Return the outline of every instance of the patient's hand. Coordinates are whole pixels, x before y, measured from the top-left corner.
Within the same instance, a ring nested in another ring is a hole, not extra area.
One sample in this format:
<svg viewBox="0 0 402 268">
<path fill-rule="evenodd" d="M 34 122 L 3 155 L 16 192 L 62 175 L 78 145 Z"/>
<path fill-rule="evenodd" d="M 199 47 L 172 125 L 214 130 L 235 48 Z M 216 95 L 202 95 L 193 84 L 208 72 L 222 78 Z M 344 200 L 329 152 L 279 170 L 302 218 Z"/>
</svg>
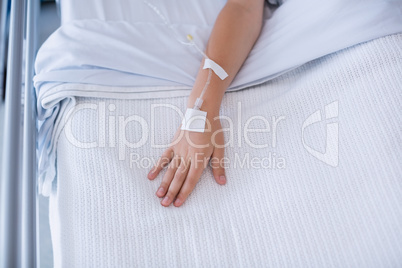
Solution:
<svg viewBox="0 0 402 268">
<path fill-rule="evenodd" d="M 162 205 L 168 207 L 174 200 L 174 206 L 181 206 L 193 190 L 199 179 L 204 169 L 210 161 L 215 179 L 218 184 L 223 185 L 226 183 L 225 171 L 223 166 L 224 148 L 224 139 L 221 124 L 219 119 L 214 120 L 212 116 L 211 118 L 207 118 L 211 124 L 211 128 L 206 127 L 205 133 L 192 132 L 184 130 L 178 129 L 171 146 L 163 153 L 156 166 L 149 172 L 148 177 L 151 180 L 155 179 L 162 169 L 168 165 L 168 168 L 163 178 L 160 186 L 156 193 L 157 197 L 164 197 L 161 202 Z"/>
</svg>

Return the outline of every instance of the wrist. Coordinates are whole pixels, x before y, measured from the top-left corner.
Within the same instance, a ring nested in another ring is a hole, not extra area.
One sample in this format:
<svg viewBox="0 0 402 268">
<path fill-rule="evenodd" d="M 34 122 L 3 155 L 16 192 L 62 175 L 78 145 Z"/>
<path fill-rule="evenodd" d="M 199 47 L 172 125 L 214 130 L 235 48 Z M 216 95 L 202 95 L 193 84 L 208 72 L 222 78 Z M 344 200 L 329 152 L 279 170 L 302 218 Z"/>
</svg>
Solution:
<svg viewBox="0 0 402 268">
<path fill-rule="evenodd" d="M 216 93 L 221 93 L 217 90 L 212 88 L 209 88 L 210 92 L 206 92 L 203 97 L 202 100 L 202 104 L 200 108 L 200 110 L 204 111 L 208 113 L 208 117 L 209 115 L 213 115 L 215 116 L 219 115 L 219 112 L 222 100 L 223 94 L 218 94 Z M 187 104 L 187 108 L 194 108 L 196 101 L 199 97 L 201 93 L 199 92 L 195 89 L 194 88 L 188 99 Z"/>
<path fill-rule="evenodd" d="M 207 99 L 205 99 L 204 101 L 203 99 L 202 105 L 200 108 L 201 111 L 203 111 L 207 112 L 207 117 L 209 118 L 214 117 L 219 115 L 220 106 L 221 102 L 211 101 Z M 188 102 L 187 103 L 187 108 L 193 109 L 197 98 L 189 98 Z"/>
</svg>

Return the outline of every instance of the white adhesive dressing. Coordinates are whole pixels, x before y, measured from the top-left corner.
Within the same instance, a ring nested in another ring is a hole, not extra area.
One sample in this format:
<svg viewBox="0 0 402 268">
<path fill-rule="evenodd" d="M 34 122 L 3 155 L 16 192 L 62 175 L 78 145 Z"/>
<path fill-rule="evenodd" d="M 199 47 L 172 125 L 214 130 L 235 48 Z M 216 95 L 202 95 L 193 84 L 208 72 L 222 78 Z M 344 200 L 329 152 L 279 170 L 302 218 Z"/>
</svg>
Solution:
<svg viewBox="0 0 402 268">
<path fill-rule="evenodd" d="M 222 67 L 212 60 L 208 58 L 207 60 L 206 58 L 204 64 L 203 69 L 207 69 L 208 68 L 212 69 L 217 76 L 222 80 L 223 80 L 228 77 L 228 75 L 224 69 Z"/>
<path fill-rule="evenodd" d="M 205 130 L 205 125 L 207 112 L 199 110 L 188 108 L 186 111 L 185 116 L 183 119 L 181 129 L 184 130 L 203 133 Z"/>
</svg>

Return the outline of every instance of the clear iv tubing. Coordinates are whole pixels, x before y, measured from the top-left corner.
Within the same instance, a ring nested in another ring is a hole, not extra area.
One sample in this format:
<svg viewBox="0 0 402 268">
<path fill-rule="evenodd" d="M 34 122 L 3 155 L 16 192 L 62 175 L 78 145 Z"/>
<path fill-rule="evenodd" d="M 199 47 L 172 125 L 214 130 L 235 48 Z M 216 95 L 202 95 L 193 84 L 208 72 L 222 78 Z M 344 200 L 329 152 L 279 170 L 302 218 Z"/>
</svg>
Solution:
<svg viewBox="0 0 402 268">
<path fill-rule="evenodd" d="M 209 59 L 207 55 L 203 52 L 193 40 L 193 38 L 191 35 L 187 35 L 187 40 L 188 38 L 189 42 L 184 42 L 179 39 L 180 37 L 177 33 L 173 28 L 167 18 L 162 14 L 158 8 L 146 0 L 142 1 L 149 6 L 162 20 L 165 25 L 170 29 L 172 30 L 176 37 L 175 39 L 180 43 L 184 45 L 190 46 L 194 46 L 199 53 L 206 59 Z M 193 109 L 198 110 L 201 108 L 203 101 L 203 97 L 209 85 L 211 80 L 212 72 L 211 68 L 208 68 L 209 71 L 207 80 L 202 91 L 200 95 L 201 96 L 197 98 L 195 103 Z"/>
</svg>

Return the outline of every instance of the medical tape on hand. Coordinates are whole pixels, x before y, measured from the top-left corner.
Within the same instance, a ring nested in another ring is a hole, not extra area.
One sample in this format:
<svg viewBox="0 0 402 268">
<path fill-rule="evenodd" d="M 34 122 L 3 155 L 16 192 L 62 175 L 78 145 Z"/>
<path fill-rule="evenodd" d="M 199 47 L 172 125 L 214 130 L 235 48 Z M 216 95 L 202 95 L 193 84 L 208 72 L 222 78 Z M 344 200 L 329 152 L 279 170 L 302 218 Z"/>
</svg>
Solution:
<svg viewBox="0 0 402 268">
<path fill-rule="evenodd" d="M 222 80 L 229 76 L 228 75 L 224 69 L 222 67 L 212 60 L 208 58 L 206 58 L 204 64 L 203 69 L 205 69 L 209 68 L 213 70 L 216 75 Z"/>
<path fill-rule="evenodd" d="M 207 112 L 199 110 L 188 108 L 183 119 L 181 129 L 184 130 L 203 133 L 205 130 L 205 125 Z"/>
</svg>

